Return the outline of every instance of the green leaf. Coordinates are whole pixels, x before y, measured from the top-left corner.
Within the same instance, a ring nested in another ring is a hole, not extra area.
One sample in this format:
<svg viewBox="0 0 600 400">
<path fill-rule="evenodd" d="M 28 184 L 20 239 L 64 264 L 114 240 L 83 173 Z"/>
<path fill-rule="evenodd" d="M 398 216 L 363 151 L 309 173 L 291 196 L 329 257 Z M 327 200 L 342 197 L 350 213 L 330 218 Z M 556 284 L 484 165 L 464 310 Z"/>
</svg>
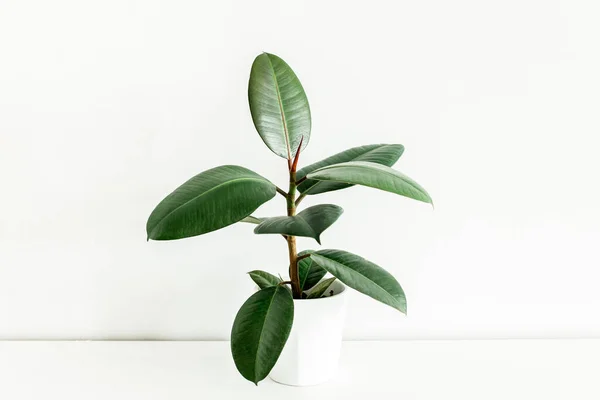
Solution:
<svg viewBox="0 0 600 400">
<path fill-rule="evenodd" d="M 254 124 L 262 139 L 272 152 L 284 158 L 293 159 L 303 136 L 302 150 L 306 147 L 310 139 L 311 123 L 311 116 L 308 101 L 302 85 L 293 71 L 281 58 L 269 53 L 264 53 L 256 57 L 252 66 L 249 82 L 248 94 L 251 113 Z"/>
<path fill-rule="evenodd" d="M 327 290 L 330 286 L 335 280 L 337 278 L 333 277 L 324 280 L 320 282 L 308 293 L 307 298 L 308 299 L 320 298 Z"/>
<path fill-rule="evenodd" d="M 227 165 L 217 167 L 201 173 L 192 178 L 179 187 L 158 204 L 149 217 L 146 228 L 148 239 L 159 240 L 169 240 L 178 239 L 200 235 L 225 227 L 241 220 L 248 216 L 261 205 L 275 196 L 277 188 L 271 182 L 254 172 L 239 166 Z"/>
<path fill-rule="evenodd" d="M 307 290 L 316 285 L 324 277 L 327 272 L 316 263 L 309 257 L 306 257 L 299 261 L 298 262 L 298 275 L 300 279 L 300 290 Z M 311 253 L 315 250 L 305 250 L 298 253 L 298 257 Z"/>
<path fill-rule="evenodd" d="M 379 301 L 392 307 L 406 314 L 406 300 L 404 292 L 400 285 L 393 276 L 383 269 L 375 264 L 361 257 L 351 253 L 339 250 L 322 250 L 311 253 L 310 257 L 316 263 L 348 286 Z"/>
<path fill-rule="evenodd" d="M 255 228 L 254 233 L 259 234 L 280 234 L 292 236 L 296 236 L 309 237 L 314 238 L 320 245 L 320 234 L 324 231 L 336 221 L 343 212 L 341 207 L 331 204 L 322 204 L 306 208 L 295 216 L 285 216 L 268 218 L 264 218 L 260 224 Z"/>
<path fill-rule="evenodd" d="M 304 167 L 297 172 L 297 180 L 303 179 L 306 175 L 318 169 L 331 165 L 353 161 L 360 161 L 371 162 L 384 165 L 391 167 L 400 157 L 404 151 L 404 146 L 399 144 L 374 144 L 355 147 L 334 155 L 318 162 Z M 341 189 L 353 186 L 352 184 L 333 182 L 319 181 L 311 179 L 306 179 L 298 185 L 298 189 L 302 194 L 312 195 Z"/>
<path fill-rule="evenodd" d="M 305 291 L 311 289 L 315 285 L 324 277 L 327 271 L 322 268 L 309 257 L 304 258 L 298 262 L 298 268 L 300 284 L 300 290 Z M 313 253 L 313 250 L 306 250 L 299 253 L 298 256 L 302 256 L 309 253 Z"/>
<path fill-rule="evenodd" d="M 268 287 L 275 286 L 282 282 L 279 278 L 267 272 L 259 270 L 253 270 L 248 273 L 251 279 L 257 284 L 260 289 L 263 289 Z"/>
<path fill-rule="evenodd" d="M 235 318 L 231 334 L 231 350 L 236 367 L 243 377 L 256 384 L 267 376 L 277 361 L 289 336 L 292 327 L 294 312 L 294 302 L 290 291 L 281 286 L 273 286 L 261 290 L 254 294 L 242 305 Z"/>
<path fill-rule="evenodd" d="M 405 175 L 389 167 L 371 162 L 355 161 L 344 163 L 336 164 L 318 169 L 307 175 L 308 178 L 323 181 L 343 182 L 350 184 L 356 184 L 375 188 L 404 196 L 420 201 L 433 204 L 428 192 L 417 183 Z"/>
</svg>

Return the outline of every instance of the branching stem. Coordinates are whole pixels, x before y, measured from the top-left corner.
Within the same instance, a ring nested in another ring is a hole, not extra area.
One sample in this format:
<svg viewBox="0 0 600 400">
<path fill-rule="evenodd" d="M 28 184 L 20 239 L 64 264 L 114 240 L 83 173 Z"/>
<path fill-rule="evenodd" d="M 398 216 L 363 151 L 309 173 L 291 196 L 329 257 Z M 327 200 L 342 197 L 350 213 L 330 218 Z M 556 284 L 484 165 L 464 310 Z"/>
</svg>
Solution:
<svg viewBox="0 0 600 400">
<path fill-rule="evenodd" d="M 300 203 L 306 196 L 306 194 L 302 193 L 304 194 L 302 194 L 297 198 L 295 202 L 295 206 L 297 207 Z"/>
<path fill-rule="evenodd" d="M 284 197 L 287 198 L 288 194 L 280 188 L 276 186 L 276 191 Z"/>
<path fill-rule="evenodd" d="M 298 262 L 306 258 L 310 257 L 310 255 L 312 254 L 308 253 L 301 256 L 298 256 L 297 258 L 297 262 Z"/>
</svg>

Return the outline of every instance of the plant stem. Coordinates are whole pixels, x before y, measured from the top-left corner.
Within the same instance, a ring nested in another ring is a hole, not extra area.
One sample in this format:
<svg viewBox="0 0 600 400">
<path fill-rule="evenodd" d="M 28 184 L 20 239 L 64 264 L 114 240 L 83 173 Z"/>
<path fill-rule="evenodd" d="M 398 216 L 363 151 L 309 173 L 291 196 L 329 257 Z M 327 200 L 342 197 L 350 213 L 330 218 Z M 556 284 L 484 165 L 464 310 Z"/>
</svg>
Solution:
<svg viewBox="0 0 600 400">
<path fill-rule="evenodd" d="M 283 196 L 287 198 L 287 193 L 278 187 L 276 185 L 276 191 Z"/>
<path fill-rule="evenodd" d="M 295 204 L 297 206 L 299 205 L 302 200 L 303 200 L 305 196 L 306 198 L 306 194 L 302 193 L 304 194 L 302 194 L 296 199 Z"/>
<path fill-rule="evenodd" d="M 298 262 L 306 258 L 310 257 L 310 255 L 312 254 L 308 253 L 301 256 L 298 256 L 297 258 L 297 262 Z"/>
<path fill-rule="evenodd" d="M 296 240 L 295 236 L 288 235 L 286 238 L 288 245 L 290 266 L 289 264 L 289 273 L 291 281 L 292 291 L 294 298 L 301 298 L 300 282 L 299 278 L 298 269 L 297 255 Z M 287 216 L 294 216 L 296 211 L 295 197 L 296 193 L 296 174 L 295 170 L 291 169 L 290 174 L 289 188 L 287 196 Z"/>
<path fill-rule="evenodd" d="M 286 240 L 288 244 L 290 266 L 289 264 L 289 273 L 291 282 L 293 298 L 300 299 L 302 298 L 302 291 L 300 285 L 300 281 L 298 269 L 298 260 L 296 244 L 296 237 L 291 235 L 287 235 Z M 296 212 L 296 189 L 297 185 L 296 180 L 296 171 L 303 141 L 303 137 L 302 136 L 294 158 L 292 162 L 288 156 L 289 176 L 289 189 L 286 197 L 287 203 L 287 216 L 294 216 Z"/>
</svg>

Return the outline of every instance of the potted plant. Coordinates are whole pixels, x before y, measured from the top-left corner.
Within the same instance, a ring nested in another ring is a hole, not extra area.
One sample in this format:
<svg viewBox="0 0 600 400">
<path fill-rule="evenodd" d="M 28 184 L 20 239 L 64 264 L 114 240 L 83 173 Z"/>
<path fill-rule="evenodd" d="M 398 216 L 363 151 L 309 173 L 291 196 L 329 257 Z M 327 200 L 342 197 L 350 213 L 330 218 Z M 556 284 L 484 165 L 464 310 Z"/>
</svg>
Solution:
<svg viewBox="0 0 600 400">
<path fill-rule="evenodd" d="M 248 92 L 251 115 L 257 131 L 268 148 L 277 155 L 287 160 L 289 184 L 286 192 L 262 176 L 241 166 L 224 165 L 200 173 L 181 185 L 159 203 L 150 215 L 146 226 L 148 240 L 172 240 L 202 235 L 239 222 L 256 224 L 254 233 L 282 235 L 289 250 L 288 278 L 284 279 L 257 269 L 248 273 L 258 288 L 241 307 L 235 318 L 231 334 L 231 350 L 235 364 L 242 376 L 256 384 L 270 374 L 278 382 L 295 385 L 317 384 L 329 379 L 337 367 L 345 309 L 346 285 L 406 314 L 406 299 L 402 288 L 393 276 L 372 262 L 346 251 L 327 249 L 298 251 L 295 239 L 299 236 L 313 238 L 320 244 L 320 235 L 338 219 L 343 211 L 341 207 L 331 204 L 321 204 L 299 210 L 299 206 L 305 197 L 359 185 L 375 188 L 432 204 L 430 196 L 419 184 L 391 167 L 403 153 L 404 147 L 398 144 L 376 144 L 352 148 L 298 170 L 299 157 L 309 143 L 311 131 L 311 115 L 307 97 L 297 76 L 281 58 L 264 52 L 256 57 L 251 69 Z M 259 206 L 275 197 L 278 192 L 285 199 L 287 212 L 283 216 L 258 217 L 251 215 Z"/>
</svg>

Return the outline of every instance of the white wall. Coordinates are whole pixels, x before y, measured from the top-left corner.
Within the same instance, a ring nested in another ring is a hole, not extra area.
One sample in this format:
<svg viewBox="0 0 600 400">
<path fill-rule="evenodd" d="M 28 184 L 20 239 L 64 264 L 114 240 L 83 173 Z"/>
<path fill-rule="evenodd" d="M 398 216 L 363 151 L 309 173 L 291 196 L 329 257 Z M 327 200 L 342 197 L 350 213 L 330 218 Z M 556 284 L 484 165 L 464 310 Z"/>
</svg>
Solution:
<svg viewBox="0 0 600 400">
<path fill-rule="evenodd" d="M 407 151 L 396 166 L 430 190 L 437 208 L 362 187 L 315 197 L 303 203 L 332 202 L 344 206 L 346 214 L 322 236 L 325 247 L 348 249 L 389 269 L 403 285 L 409 299 L 409 318 L 358 294 L 352 295 L 346 338 L 574 337 L 600 335 L 600 226 L 599 149 L 600 65 L 598 7 L 594 1 L 298 1 L 30 1 L 0 1 L 0 295 L 0 338 L 227 338 L 235 312 L 253 288 L 245 272 L 257 268 L 284 273 L 287 249 L 279 237 L 254 236 L 250 225 L 239 224 L 205 236 L 173 242 L 145 242 L 145 221 L 155 204 L 187 178 L 213 166 L 230 163 L 244 165 L 285 186 L 285 162 L 265 148 L 251 122 L 245 93 L 252 59 L 263 50 L 278 54 L 290 63 L 304 84 L 313 113 L 313 135 L 301 162 L 308 163 L 353 146 L 372 143 L 403 143 Z M 256 214 L 283 214 L 284 201 L 278 196 Z M 301 248 L 316 247 L 310 240 L 300 240 Z"/>
</svg>

